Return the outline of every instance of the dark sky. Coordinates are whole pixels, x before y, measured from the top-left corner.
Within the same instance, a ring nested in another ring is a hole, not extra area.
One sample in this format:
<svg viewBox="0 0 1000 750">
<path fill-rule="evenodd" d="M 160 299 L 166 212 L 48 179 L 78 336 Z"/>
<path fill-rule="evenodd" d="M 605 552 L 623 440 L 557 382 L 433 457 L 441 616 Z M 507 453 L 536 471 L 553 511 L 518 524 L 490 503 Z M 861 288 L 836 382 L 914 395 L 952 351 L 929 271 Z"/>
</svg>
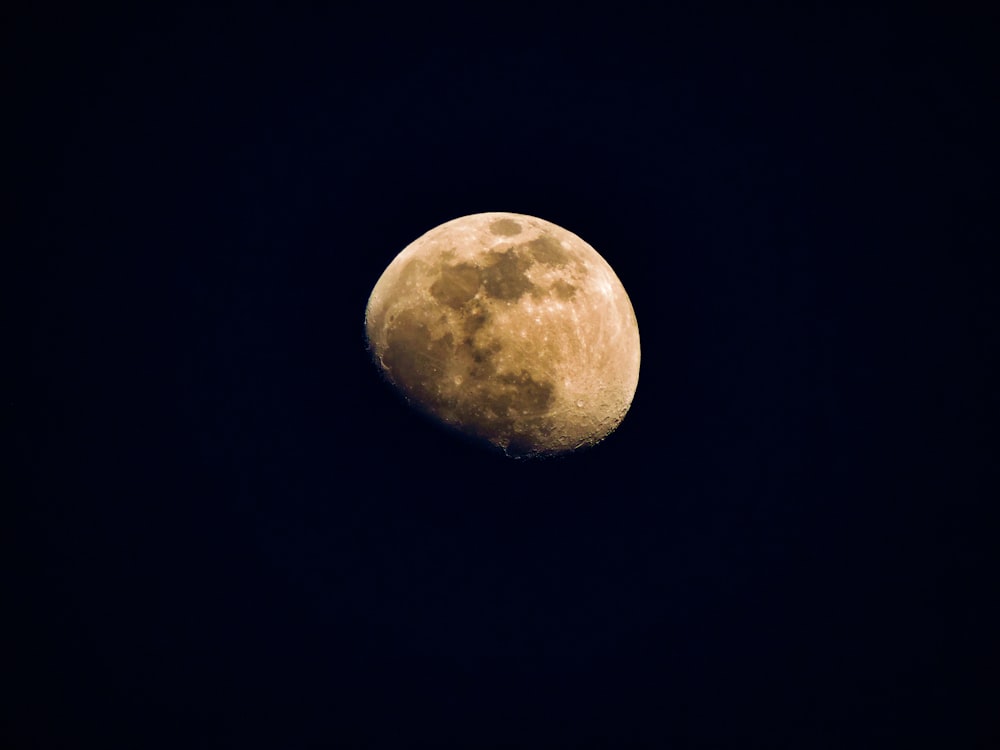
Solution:
<svg viewBox="0 0 1000 750">
<path fill-rule="evenodd" d="M 14 252 L 6 259 L 13 384 L 4 400 L 14 472 L 4 546 L 13 585 L 6 601 L 4 748 L 535 748 L 831 748 L 996 747 L 1000 741 L 995 558 L 998 425 L 996 199 L 996 17 L 952 9 L 887 11 L 807 4 L 776 14 L 731 7 L 519 13 L 515 8 L 345 12 L 318 3 L 287 10 L 261 3 L 65 8 L 37 3 L 1 23 L 7 157 Z M 642 371 L 633 407 L 618 431 L 588 453 L 545 462 L 512 461 L 460 441 L 411 412 L 381 381 L 363 345 L 364 303 L 383 269 L 403 247 L 439 222 L 485 210 L 537 215 L 581 235 L 610 262 L 630 294 L 642 336 Z"/>
</svg>

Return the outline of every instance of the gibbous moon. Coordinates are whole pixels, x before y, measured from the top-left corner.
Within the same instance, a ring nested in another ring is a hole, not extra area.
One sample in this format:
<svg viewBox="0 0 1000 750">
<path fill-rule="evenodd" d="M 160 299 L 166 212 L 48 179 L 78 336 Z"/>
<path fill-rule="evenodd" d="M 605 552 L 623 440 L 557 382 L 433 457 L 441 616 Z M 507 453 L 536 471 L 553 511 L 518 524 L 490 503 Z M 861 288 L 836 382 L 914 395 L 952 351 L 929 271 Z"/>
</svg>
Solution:
<svg viewBox="0 0 1000 750">
<path fill-rule="evenodd" d="M 368 301 L 365 318 L 368 346 L 376 364 L 412 405 L 458 431 L 498 447 L 513 456 L 553 455 L 598 443 L 616 429 L 628 412 L 638 383 L 640 350 L 638 326 L 630 299 L 611 266 L 582 238 L 548 221 L 522 214 L 491 212 L 460 217 L 428 231 L 399 253 L 377 281 Z"/>
</svg>

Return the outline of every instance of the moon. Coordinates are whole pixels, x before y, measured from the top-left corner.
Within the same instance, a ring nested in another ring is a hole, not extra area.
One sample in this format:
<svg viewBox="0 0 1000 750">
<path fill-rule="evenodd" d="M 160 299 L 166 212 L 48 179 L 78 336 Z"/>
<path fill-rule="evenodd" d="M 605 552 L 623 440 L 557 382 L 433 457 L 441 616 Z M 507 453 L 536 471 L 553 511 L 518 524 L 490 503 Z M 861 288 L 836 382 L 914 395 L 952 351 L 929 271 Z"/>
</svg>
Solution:
<svg viewBox="0 0 1000 750">
<path fill-rule="evenodd" d="M 561 454 L 598 443 L 614 431 L 628 413 L 637 387 L 640 362 L 639 330 L 631 301 L 612 267 L 583 239 L 556 224 L 523 213 L 489 212 L 460 217 L 437 226 L 413 241 L 393 259 L 373 288 L 366 307 L 365 324 L 368 348 L 376 365 L 411 405 L 459 432 L 503 450 L 508 456 L 525 457 Z"/>
</svg>

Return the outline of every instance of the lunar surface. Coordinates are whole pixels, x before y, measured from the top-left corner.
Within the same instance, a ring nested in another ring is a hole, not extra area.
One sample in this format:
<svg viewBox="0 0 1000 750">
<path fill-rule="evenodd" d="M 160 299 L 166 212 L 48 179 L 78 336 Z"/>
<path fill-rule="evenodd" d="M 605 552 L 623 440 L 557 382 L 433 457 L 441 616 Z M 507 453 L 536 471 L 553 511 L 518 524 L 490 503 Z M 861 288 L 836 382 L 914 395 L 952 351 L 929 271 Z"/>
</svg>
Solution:
<svg viewBox="0 0 1000 750">
<path fill-rule="evenodd" d="M 498 447 L 513 456 L 553 455 L 596 444 L 617 428 L 630 407 L 638 382 L 640 359 L 639 333 L 633 308 L 624 287 L 608 263 L 582 238 L 550 222 L 524 214 L 494 212 L 464 216 L 438 226 L 409 244 L 388 266 L 370 294 L 365 317 L 368 346 L 375 362 L 412 405 L 458 431 Z"/>
</svg>

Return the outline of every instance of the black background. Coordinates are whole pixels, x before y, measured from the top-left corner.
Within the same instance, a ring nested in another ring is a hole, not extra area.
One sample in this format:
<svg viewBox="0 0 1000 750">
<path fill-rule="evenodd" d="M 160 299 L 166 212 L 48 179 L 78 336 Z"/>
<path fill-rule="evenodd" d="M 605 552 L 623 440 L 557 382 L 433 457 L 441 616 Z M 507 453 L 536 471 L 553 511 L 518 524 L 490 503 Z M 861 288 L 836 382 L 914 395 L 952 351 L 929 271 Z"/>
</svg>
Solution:
<svg viewBox="0 0 1000 750">
<path fill-rule="evenodd" d="M 281 9 L 258 3 L 157 8 L 140 2 L 128 8 L 34 6 L 7 14 L 2 52 L 15 250 L 5 261 L 15 378 L 4 400 L 16 473 L 6 547 L 13 586 L 7 604 L 5 747 L 769 747 L 988 747 L 1000 740 L 993 515 L 997 436 L 995 204 L 995 129 L 986 108 L 996 89 L 996 18 L 939 3 L 936 12 L 806 5 L 776 14 L 723 6 L 557 11 L 511 7 L 349 11 L 318 4 Z M 363 346 L 363 309 L 374 282 L 398 251 L 425 231 L 459 215 L 497 209 L 538 215 L 581 235 L 608 260 L 630 293 L 642 336 L 642 371 L 633 407 L 619 430 L 594 450 L 556 461 L 516 462 L 466 444 L 415 415 L 381 382 Z"/>
</svg>

